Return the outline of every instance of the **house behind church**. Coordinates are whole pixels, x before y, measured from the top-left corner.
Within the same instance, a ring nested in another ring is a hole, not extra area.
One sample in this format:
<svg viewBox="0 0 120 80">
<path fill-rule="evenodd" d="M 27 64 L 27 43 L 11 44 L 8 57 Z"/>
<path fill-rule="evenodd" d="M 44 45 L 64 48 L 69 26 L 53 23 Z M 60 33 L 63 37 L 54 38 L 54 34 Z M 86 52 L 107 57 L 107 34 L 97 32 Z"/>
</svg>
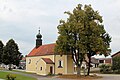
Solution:
<svg viewBox="0 0 120 80">
<path fill-rule="evenodd" d="M 118 52 L 112 55 L 111 57 L 113 58 L 119 56 L 120 56 L 120 51 L 118 51 Z"/>
</svg>

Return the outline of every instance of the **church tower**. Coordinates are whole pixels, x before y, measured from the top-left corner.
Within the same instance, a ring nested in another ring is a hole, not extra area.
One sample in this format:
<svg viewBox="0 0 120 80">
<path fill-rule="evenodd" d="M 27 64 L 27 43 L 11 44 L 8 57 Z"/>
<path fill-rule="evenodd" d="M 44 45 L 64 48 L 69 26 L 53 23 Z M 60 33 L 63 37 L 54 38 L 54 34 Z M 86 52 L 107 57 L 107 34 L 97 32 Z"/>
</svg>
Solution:
<svg viewBox="0 0 120 80">
<path fill-rule="evenodd" d="M 39 27 L 39 32 L 36 36 L 37 40 L 36 38 L 36 48 L 37 48 L 42 45 L 42 38 L 41 40 L 42 36 L 40 33 L 40 29 Z"/>
</svg>

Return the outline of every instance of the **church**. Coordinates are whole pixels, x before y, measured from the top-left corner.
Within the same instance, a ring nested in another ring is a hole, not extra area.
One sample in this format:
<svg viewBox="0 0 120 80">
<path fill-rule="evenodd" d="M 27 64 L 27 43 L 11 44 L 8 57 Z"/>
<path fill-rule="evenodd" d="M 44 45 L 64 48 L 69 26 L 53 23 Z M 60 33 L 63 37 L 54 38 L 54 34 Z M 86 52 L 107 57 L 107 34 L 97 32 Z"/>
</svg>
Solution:
<svg viewBox="0 0 120 80">
<path fill-rule="evenodd" d="M 40 29 L 39 32 L 36 36 L 37 40 L 36 38 L 36 45 L 27 56 L 26 59 L 26 72 L 30 72 L 35 73 L 39 75 L 43 75 L 54 74 L 73 74 L 74 72 L 74 66 L 73 62 L 72 57 L 71 55 L 63 55 L 55 54 L 55 53 L 54 49 L 56 44 L 55 43 L 51 44 L 48 44 L 42 45 L 42 35 L 40 33 Z"/>
</svg>

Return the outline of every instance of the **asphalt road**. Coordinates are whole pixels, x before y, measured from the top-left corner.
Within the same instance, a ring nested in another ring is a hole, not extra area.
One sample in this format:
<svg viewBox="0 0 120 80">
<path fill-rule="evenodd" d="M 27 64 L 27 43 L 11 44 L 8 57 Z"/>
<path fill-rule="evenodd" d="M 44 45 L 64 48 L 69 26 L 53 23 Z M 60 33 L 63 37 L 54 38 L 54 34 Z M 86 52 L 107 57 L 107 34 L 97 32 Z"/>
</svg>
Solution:
<svg viewBox="0 0 120 80">
<path fill-rule="evenodd" d="M 69 80 L 71 79 L 62 79 L 55 77 L 57 76 L 54 77 L 42 76 L 35 74 L 27 74 L 19 72 L 13 72 L 11 73 L 19 74 L 23 75 L 37 78 L 39 80 Z M 117 74 L 97 74 L 98 76 L 102 76 L 104 78 L 97 79 L 93 79 L 96 80 L 120 80 L 120 73 L 119 75 Z M 70 80 L 74 80 L 75 79 L 73 79 Z"/>
<path fill-rule="evenodd" d="M 27 74 L 16 72 L 14 73 L 21 74 L 28 76 L 31 76 L 37 78 L 39 80 L 70 80 L 70 79 L 63 79 L 55 77 L 52 77 L 40 76 L 36 74 Z M 116 74 L 97 74 L 98 76 L 102 76 L 104 78 L 96 79 L 94 80 L 120 80 L 120 75 Z M 74 80 L 72 78 L 71 80 Z"/>
<path fill-rule="evenodd" d="M 120 74 L 98 74 L 98 76 L 102 76 L 104 78 L 98 79 L 96 80 L 120 80 Z"/>
</svg>

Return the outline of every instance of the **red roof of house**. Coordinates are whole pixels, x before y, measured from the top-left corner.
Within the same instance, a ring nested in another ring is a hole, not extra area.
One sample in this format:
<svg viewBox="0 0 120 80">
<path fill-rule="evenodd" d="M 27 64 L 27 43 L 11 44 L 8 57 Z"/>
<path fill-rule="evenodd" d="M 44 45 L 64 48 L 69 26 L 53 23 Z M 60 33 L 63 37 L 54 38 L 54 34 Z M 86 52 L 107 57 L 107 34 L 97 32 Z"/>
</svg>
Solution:
<svg viewBox="0 0 120 80">
<path fill-rule="evenodd" d="M 46 63 L 47 64 L 54 64 L 54 62 L 49 58 L 42 58 Z"/>
<path fill-rule="evenodd" d="M 111 57 L 113 57 L 118 54 L 120 53 L 120 51 L 118 51 L 118 52 L 112 55 Z"/>
<path fill-rule="evenodd" d="M 48 45 L 43 45 L 37 48 L 36 47 L 26 56 L 37 56 L 50 55 L 54 54 L 54 50 L 55 44 L 46 44 Z"/>
</svg>

